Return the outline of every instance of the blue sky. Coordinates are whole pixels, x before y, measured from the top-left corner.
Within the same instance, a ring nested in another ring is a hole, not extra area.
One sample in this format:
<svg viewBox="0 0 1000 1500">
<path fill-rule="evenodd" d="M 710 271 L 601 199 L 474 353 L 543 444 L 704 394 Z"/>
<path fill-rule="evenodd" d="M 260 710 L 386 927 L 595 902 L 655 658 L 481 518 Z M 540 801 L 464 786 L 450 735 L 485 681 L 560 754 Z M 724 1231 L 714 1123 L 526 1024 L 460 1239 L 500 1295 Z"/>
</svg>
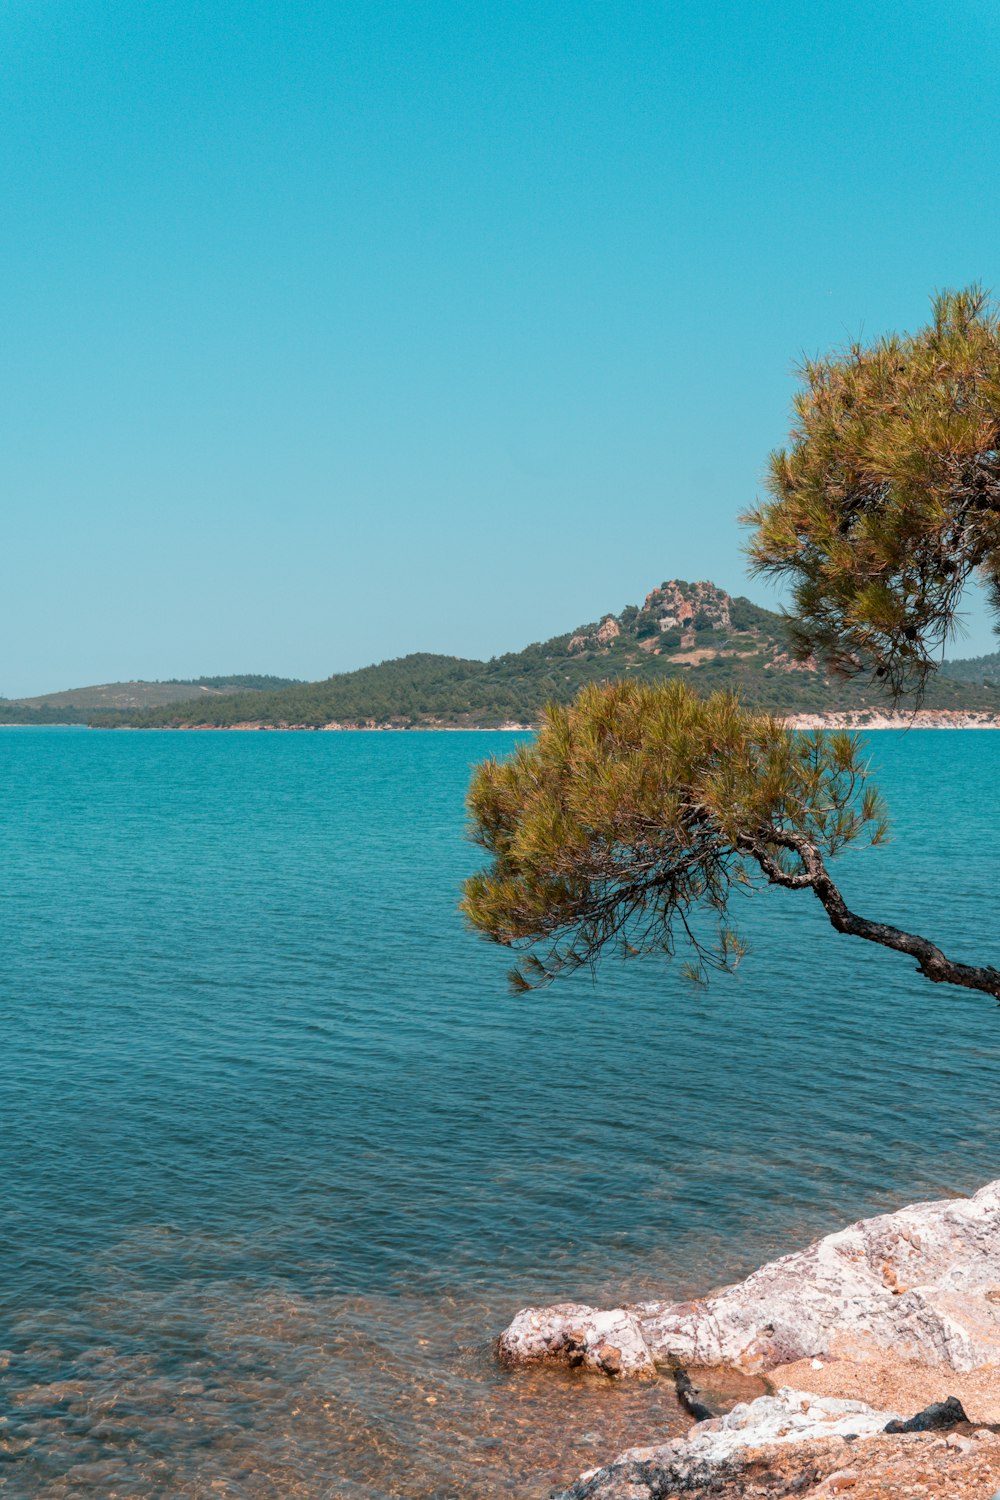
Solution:
<svg viewBox="0 0 1000 1500">
<path fill-rule="evenodd" d="M 735 514 L 755 497 L 768 450 L 784 439 L 795 359 L 848 338 L 921 322 L 932 289 L 979 279 L 1000 289 L 1000 198 L 996 193 L 1000 12 L 983 0 L 936 3 L 660 3 L 247 0 L 12 0 L 0 10 L 0 476 L 5 502 L 1 692 L 12 696 L 114 678 L 260 670 L 312 678 L 418 648 L 482 656 L 547 636 L 637 599 L 664 577 L 708 578 L 767 602 L 775 597 L 745 578 Z M 976 609 L 961 654 L 994 649 L 986 621 Z"/>
</svg>

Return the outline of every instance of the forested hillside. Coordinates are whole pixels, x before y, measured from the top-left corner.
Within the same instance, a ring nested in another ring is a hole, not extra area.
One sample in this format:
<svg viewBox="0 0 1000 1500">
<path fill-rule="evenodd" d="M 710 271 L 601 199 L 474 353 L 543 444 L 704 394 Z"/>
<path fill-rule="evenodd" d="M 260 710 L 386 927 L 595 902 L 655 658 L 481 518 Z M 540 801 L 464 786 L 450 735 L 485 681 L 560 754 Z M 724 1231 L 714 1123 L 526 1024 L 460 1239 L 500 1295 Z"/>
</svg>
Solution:
<svg viewBox="0 0 1000 1500">
<path fill-rule="evenodd" d="M 957 681 L 978 686 L 986 685 L 1000 688 L 1000 651 L 977 657 L 945 662 L 940 669 L 941 673 Z"/>
<path fill-rule="evenodd" d="M 150 681 L 140 680 L 93 685 L 10 701 L 11 709 L 28 708 L 42 715 L 51 710 L 56 711 L 60 722 L 66 722 L 65 710 L 79 710 L 82 722 L 89 712 L 105 710 L 136 710 L 242 692 L 273 691 L 296 685 L 298 680 L 257 674 L 236 675 Z"/>
<path fill-rule="evenodd" d="M 886 706 L 884 697 L 869 682 L 841 682 L 790 658 L 781 617 L 741 597 L 732 597 L 710 583 L 668 582 L 651 591 L 643 603 L 538 644 L 485 661 L 418 653 L 315 682 L 269 691 L 241 692 L 137 712 L 89 716 L 90 723 L 124 723 L 143 727 L 260 725 L 318 727 L 326 725 L 447 726 L 489 727 L 507 723 L 530 724 L 546 701 L 568 701 L 585 682 L 629 675 L 651 680 L 682 675 L 704 693 L 721 687 L 737 689 L 747 704 L 787 713 Z M 940 677 L 931 683 L 925 707 L 954 709 L 1000 709 L 1000 689 Z"/>
</svg>

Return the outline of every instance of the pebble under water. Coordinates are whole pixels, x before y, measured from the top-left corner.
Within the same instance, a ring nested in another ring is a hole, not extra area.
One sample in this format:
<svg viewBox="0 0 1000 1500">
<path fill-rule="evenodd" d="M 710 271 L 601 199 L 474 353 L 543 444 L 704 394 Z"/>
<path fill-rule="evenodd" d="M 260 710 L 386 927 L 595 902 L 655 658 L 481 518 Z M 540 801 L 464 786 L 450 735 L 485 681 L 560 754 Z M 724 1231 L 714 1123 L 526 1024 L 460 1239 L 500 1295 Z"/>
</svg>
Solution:
<svg viewBox="0 0 1000 1500">
<path fill-rule="evenodd" d="M 473 761 L 514 745 L 509 734 L 198 734 L 9 729 L 0 732 L 3 1044 L 0 1048 L 0 1492 L 11 1497 L 334 1497 L 345 1500 L 536 1499 L 623 1447 L 683 1430 L 669 1382 L 633 1389 L 551 1372 L 502 1372 L 491 1341 L 521 1304 L 567 1298 L 603 1302 L 704 1291 L 859 1215 L 973 1189 L 1000 1173 L 1000 1012 L 987 998 L 927 984 L 903 958 L 834 934 L 809 894 L 768 892 L 745 904 L 752 951 L 738 975 L 697 991 L 658 962 L 615 964 L 524 998 L 506 992 L 507 957 L 466 933 L 455 910 L 459 881 L 478 861 L 463 835 L 463 795 Z M 868 737 L 893 817 L 893 843 L 841 861 L 841 885 L 859 911 L 917 927 L 970 961 L 1000 961 L 991 915 L 1000 863 L 1000 734 L 916 731 Z"/>
</svg>

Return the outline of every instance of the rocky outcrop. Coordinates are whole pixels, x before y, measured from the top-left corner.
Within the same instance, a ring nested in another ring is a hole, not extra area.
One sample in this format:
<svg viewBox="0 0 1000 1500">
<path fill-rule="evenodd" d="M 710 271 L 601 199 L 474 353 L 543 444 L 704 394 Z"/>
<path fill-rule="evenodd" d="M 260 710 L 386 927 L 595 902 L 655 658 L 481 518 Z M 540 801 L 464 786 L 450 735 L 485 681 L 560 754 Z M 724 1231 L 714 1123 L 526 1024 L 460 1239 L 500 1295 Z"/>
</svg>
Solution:
<svg viewBox="0 0 1000 1500">
<path fill-rule="evenodd" d="M 570 655 L 591 650 L 606 651 L 615 640 L 638 642 L 646 649 L 658 650 L 660 638 L 667 635 L 679 632 L 683 640 L 694 642 L 696 629 L 724 632 L 726 636 L 734 633 L 731 596 L 708 581 L 689 583 L 679 580 L 669 580 L 651 590 L 641 608 L 630 606 L 619 615 L 605 614 L 598 625 L 582 627 L 569 638 L 566 649 Z M 750 639 L 750 631 L 737 632 Z"/>
<path fill-rule="evenodd" d="M 743 1282 L 689 1303 L 653 1302 L 603 1312 L 575 1303 L 523 1310 L 500 1338 L 501 1357 L 512 1364 L 552 1360 L 601 1370 L 615 1378 L 648 1374 L 656 1364 L 728 1365 L 744 1371 L 765 1371 L 797 1360 L 849 1353 L 853 1347 L 879 1351 L 898 1359 L 962 1372 L 996 1367 L 1000 1380 L 1000 1184 L 997 1180 L 970 1198 L 924 1203 L 859 1222 L 761 1268 Z"/>
<path fill-rule="evenodd" d="M 622 1309 L 600 1311 L 581 1304 L 563 1303 L 547 1308 L 522 1310 L 500 1337 L 498 1347 L 501 1360 L 510 1365 L 531 1364 L 546 1361 L 603 1373 L 613 1377 L 656 1377 L 656 1366 L 637 1319 L 633 1313 Z"/>
<path fill-rule="evenodd" d="M 621 627 L 617 619 L 610 615 L 605 617 L 596 631 L 594 638 L 597 644 L 602 646 L 606 645 L 612 640 L 621 635 Z"/>
<path fill-rule="evenodd" d="M 883 1500 L 892 1495 L 930 1496 L 945 1500 L 995 1500 L 1000 1474 L 1000 1434 L 962 1421 L 962 1431 L 918 1427 L 919 1417 L 905 1424 L 863 1402 L 817 1397 L 805 1391 L 783 1388 L 775 1394 L 736 1408 L 726 1416 L 697 1424 L 685 1437 L 659 1445 L 628 1450 L 609 1463 L 582 1475 L 558 1500 L 680 1500 L 681 1496 L 777 1499 L 782 1496 L 819 1500 L 838 1495 L 853 1500 Z"/>
<path fill-rule="evenodd" d="M 675 579 L 661 584 L 646 596 L 643 607 L 644 612 L 655 614 L 660 631 L 690 626 L 697 621 L 714 629 L 730 631 L 732 627 L 729 595 L 710 582 L 704 581 L 688 584 Z"/>
<path fill-rule="evenodd" d="M 659 1445 L 628 1450 L 607 1465 L 582 1475 L 561 1500 L 653 1500 L 694 1491 L 717 1493 L 724 1483 L 737 1480 L 755 1451 L 766 1445 L 797 1444 L 838 1438 L 856 1440 L 880 1435 L 896 1414 L 876 1411 L 863 1402 L 836 1400 L 784 1388 L 772 1396 L 764 1396 L 748 1404 L 740 1404 L 724 1416 L 696 1424 L 685 1437 Z"/>
</svg>

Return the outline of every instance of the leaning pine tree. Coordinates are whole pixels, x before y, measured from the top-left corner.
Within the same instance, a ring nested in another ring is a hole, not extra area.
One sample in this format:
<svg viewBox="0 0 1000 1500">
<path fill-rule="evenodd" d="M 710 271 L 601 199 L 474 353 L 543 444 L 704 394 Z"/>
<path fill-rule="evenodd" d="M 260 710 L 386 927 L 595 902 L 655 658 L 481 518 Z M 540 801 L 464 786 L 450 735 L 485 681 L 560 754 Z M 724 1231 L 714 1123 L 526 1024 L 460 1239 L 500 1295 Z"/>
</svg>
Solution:
<svg viewBox="0 0 1000 1500">
<path fill-rule="evenodd" d="M 462 905 L 471 925 L 496 942 L 527 952 L 510 978 L 517 989 L 536 987 L 613 949 L 626 956 L 687 949 L 691 976 L 734 966 L 745 950 L 729 919 L 732 894 L 766 884 L 813 892 L 836 930 L 911 955 L 926 978 L 1000 995 L 1000 971 L 956 962 L 923 937 L 851 912 L 826 865 L 851 842 L 879 843 L 887 832 L 883 806 L 863 764 L 858 737 L 845 734 L 794 735 L 775 717 L 746 711 L 730 693 L 701 699 L 679 681 L 654 686 L 629 681 L 585 688 L 571 706 L 547 708 L 536 741 L 477 768 L 469 795 L 473 839 L 491 856 L 490 866 L 467 880 Z"/>
<path fill-rule="evenodd" d="M 813 892 L 836 930 L 910 955 L 925 978 L 1000 996 L 1000 970 L 955 961 L 926 938 L 850 911 L 827 866 L 848 843 L 879 843 L 887 833 L 883 805 L 868 778 L 857 737 L 841 734 L 796 735 L 772 716 L 748 712 L 729 694 L 700 699 L 678 680 L 652 687 L 629 681 L 584 689 L 572 706 L 547 708 L 535 742 L 477 768 L 469 795 L 472 837 L 490 857 L 489 866 L 466 882 L 462 907 L 475 930 L 525 955 L 511 977 L 516 987 L 531 988 L 614 950 L 624 955 L 687 949 L 689 970 L 696 976 L 737 963 L 744 947 L 730 920 L 732 894 L 766 884 Z M 750 550 L 756 569 L 791 580 L 796 612 L 789 622 L 795 649 L 847 672 L 869 671 L 886 682 L 893 698 L 922 688 L 955 618 L 963 588 L 974 574 L 985 579 L 1000 610 L 1000 319 L 983 294 L 977 289 L 936 299 L 932 323 L 918 334 L 857 347 L 806 366 L 790 448 L 772 456 L 768 500 L 748 517 L 756 529 Z"/>
</svg>

